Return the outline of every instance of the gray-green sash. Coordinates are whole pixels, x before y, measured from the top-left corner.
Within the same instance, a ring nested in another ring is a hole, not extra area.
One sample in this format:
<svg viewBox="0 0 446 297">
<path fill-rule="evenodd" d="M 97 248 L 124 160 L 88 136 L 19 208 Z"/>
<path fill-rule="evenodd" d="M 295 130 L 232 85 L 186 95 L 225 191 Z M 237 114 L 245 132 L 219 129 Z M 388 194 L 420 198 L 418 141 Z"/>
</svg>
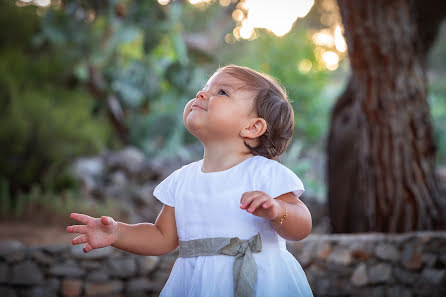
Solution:
<svg viewBox="0 0 446 297">
<path fill-rule="evenodd" d="M 241 240 L 237 237 L 230 238 L 226 237 L 205 238 L 186 241 L 179 241 L 179 257 L 191 257 L 217 255 L 226 255 L 235 256 L 233 267 L 234 293 L 234 297 L 251 297 L 254 295 L 254 291 L 257 275 L 257 267 L 252 253 L 259 253 L 262 249 L 260 233 L 258 233 L 247 240 Z"/>
</svg>

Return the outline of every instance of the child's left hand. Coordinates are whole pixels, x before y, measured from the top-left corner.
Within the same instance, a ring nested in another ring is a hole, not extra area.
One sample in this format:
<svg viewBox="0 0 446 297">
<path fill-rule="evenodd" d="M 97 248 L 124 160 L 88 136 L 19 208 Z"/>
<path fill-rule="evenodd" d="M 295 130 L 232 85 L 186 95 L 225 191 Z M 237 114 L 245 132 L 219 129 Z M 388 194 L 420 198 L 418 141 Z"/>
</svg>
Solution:
<svg viewBox="0 0 446 297">
<path fill-rule="evenodd" d="M 240 208 L 245 209 L 250 213 L 257 216 L 263 217 L 269 220 L 277 220 L 282 211 L 282 207 L 277 200 L 262 191 L 250 191 L 243 194 L 240 201 Z"/>
</svg>

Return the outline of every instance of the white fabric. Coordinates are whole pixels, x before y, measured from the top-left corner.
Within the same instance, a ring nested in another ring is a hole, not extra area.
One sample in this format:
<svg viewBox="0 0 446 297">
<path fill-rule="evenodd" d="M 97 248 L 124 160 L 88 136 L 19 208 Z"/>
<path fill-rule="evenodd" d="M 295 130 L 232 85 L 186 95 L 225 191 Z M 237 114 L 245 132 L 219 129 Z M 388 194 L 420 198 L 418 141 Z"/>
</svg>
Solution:
<svg viewBox="0 0 446 297">
<path fill-rule="evenodd" d="M 274 229 L 269 220 L 254 215 L 240 208 L 240 200 L 243 193 L 251 191 L 263 191 L 274 198 L 291 191 L 298 197 L 305 191 L 303 183 L 292 171 L 277 161 L 260 156 L 253 156 L 226 170 L 206 173 L 201 170 L 203 159 L 190 163 L 176 170 L 160 183 L 154 190 L 154 196 L 165 204 L 174 207 L 178 237 L 183 241 L 202 238 L 219 237 L 238 237 L 242 239 L 248 239 L 259 232 L 262 240 L 262 252 L 254 254 L 258 270 L 255 292 L 255 297 L 285 296 L 313 296 L 305 274 L 297 260 L 286 249 L 286 241 Z M 232 270 L 234 257 L 223 255 L 203 256 L 189 258 L 177 258 L 167 281 L 160 295 L 166 297 L 229 297 L 233 296 L 233 277 Z"/>
</svg>

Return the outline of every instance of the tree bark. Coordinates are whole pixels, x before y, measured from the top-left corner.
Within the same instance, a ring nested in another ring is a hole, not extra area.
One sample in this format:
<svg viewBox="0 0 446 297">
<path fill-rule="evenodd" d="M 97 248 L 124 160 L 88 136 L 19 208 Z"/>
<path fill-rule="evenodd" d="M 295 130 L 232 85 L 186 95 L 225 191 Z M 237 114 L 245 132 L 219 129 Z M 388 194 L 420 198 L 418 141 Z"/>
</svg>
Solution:
<svg viewBox="0 0 446 297">
<path fill-rule="evenodd" d="M 351 67 L 351 76 L 345 90 L 336 103 L 332 111 L 330 131 L 327 140 L 327 165 L 328 203 L 332 232 L 405 232 L 415 230 L 431 230 L 445 227 L 435 172 L 435 158 L 436 148 L 427 96 L 427 81 L 424 67 L 426 54 L 435 39 L 435 34 L 446 9 L 435 15 L 430 22 L 425 20 L 426 13 L 442 9 L 428 1 L 420 2 L 405 0 L 338 0 L 344 27 Z"/>
</svg>

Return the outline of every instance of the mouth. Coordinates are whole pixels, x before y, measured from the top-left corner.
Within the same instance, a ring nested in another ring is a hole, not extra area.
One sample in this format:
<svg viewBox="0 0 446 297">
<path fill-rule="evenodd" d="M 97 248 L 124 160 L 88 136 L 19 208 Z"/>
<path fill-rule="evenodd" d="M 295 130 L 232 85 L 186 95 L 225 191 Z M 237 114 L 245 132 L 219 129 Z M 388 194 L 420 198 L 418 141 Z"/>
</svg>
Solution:
<svg viewBox="0 0 446 297">
<path fill-rule="evenodd" d="M 191 109 L 192 108 L 195 108 L 203 110 L 206 110 L 201 107 L 197 105 L 192 105 Z"/>
</svg>

